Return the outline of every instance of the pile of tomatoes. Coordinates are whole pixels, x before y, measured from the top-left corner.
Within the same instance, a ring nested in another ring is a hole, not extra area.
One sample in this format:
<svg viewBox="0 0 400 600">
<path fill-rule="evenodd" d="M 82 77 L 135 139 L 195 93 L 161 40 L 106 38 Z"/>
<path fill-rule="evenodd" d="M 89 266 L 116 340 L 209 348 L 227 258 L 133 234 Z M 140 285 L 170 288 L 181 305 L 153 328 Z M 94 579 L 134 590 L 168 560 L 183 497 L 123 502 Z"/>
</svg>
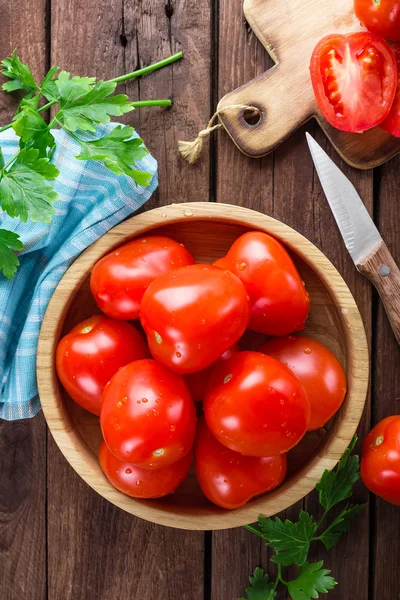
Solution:
<svg viewBox="0 0 400 600">
<path fill-rule="evenodd" d="M 331 125 L 341 130 L 354 133 L 361 133 L 376 126 L 395 136 L 400 138 L 400 0 L 355 0 L 355 12 L 359 20 L 370 31 L 344 35 L 336 34 L 327 36 L 318 43 L 312 56 L 310 69 L 313 87 L 320 111 Z M 391 44 L 385 40 L 396 43 Z"/>
<path fill-rule="evenodd" d="M 237 238 L 226 255 L 212 264 L 195 264 L 192 256 L 182 244 L 163 236 L 148 236 L 131 241 L 99 260 L 91 272 L 90 289 L 103 314 L 94 316 L 77 325 L 59 342 L 56 358 L 57 371 L 62 384 L 73 400 L 99 417 L 103 438 L 99 453 L 100 465 L 109 481 L 120 491 L 136 498 L 157 498 L 173 492 L 187 476 L 193 456 L 197 478 L 204 493 L 216 505 L 231 509 L 241 507 L 252 498 L 276 488 L 286 477 L 287 453 L 299 443 L 307 432 L 321 428 L 339 408 L 346 394 L 346 378 L 339 361 L 329 350 L 315 340 L 292 333 L 304 330 L 309 310 L 309 296 L 291 257 L 277 240 L 263 232 L 249 232 Z M 241 337 L 249 329 L 267 336 L 257 351 L 240 349 Z M 147 343 L 142 332 L 128 321 L 135 321 L 143 328 Z"/>
</svg>

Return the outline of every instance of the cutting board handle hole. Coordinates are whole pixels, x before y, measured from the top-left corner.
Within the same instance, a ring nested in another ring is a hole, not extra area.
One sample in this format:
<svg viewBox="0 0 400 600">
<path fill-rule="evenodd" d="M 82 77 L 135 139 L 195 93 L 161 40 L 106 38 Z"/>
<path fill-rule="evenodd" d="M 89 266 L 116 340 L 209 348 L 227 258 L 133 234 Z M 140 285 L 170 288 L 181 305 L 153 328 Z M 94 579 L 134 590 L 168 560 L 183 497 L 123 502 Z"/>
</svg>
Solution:
<svg viewBox="0 0 400 600">
<path fill-rule="evenodd" d="M 243 118 L 247 125 L 253 127 L 259 124 L 262 118 L 262 112 L 260 109 L 256 112 L 249 109 L 250 110 L 244 110 L 243 113 Z"/>
</svg>

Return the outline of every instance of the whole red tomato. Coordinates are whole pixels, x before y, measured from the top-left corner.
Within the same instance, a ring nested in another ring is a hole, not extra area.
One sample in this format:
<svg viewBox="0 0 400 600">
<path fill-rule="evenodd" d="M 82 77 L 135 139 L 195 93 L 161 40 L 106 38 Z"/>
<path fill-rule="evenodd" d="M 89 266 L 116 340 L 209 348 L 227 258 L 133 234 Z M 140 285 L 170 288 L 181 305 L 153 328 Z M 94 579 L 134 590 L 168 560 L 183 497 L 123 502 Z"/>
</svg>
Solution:
<svg viewBox="0 0 400 600">
<path fill-rule="evenodd" d="M 397 63 L 397 89 L 395 98 L 390 112 L 387 118 L 380 124 L 380 128 L 396 137 L 400 137 L 400 44 L 394 44 L 392 48 L 395 54 Z"/>
<path fill-rule="evenodd" d="M 127 462 L 123 462 L 117 459 L 110 451 L 104 441 L 100 444 L 99 455 L 99 459 L 100 465 L 106 477 L 114 487 L 123 493 L 135 498 L 159 498 L 171 493 L 185 480 L 192 460 L 192 452 L 190 452 L 174 463 L 159 469 L 150 470 L 141 468 Z"/>
<path fill-rule="evenodd" d="M 225 352 L 222 355 L 217 361 L 205 369 L 197 372 L 185 375 L 184 378 L 192 397 L 195 402 L 200 402 L 204 401 L 207 385 L 213 369 L 217 362 L 221 360 L 226 360 L 232 356 L 234 352 L 239 352 L 240 348 L 238 344 L 235 344 Z"/>
<path fill-rule="evenodd" d="M 284 365 L 273 358 L 257 352 L 248 351 L 235 354 L 228 360 L 219 363 L 211 375 L 204 404 L 204 414 L 211 433 L 223 444 L 232 450 L 247 456 L 274 456 L 286 452 L 296 445 L 305 434 L 310 420 L 310 407 L 305 390 L 295 375 Z"/>
<path fill-rule="evenodd" d="M 250 313 L 250 303 L 243 283 L 233 274 L 211 265 L 193 265 L 171 271 L 155 280 L 148 288 L 144 294 L 141 306 L 141 322 L 147 335 L 149 347 L 153 357 L 174 371 L 185 374 L 201 370 L 210 365 L 241 337 L 248 325 Z"/>
<path fill-rule="evenodd" d="M 111 452 L 120 460 L 148 469 L 158 469 L 172 464 L 187 454 L 192 446 L 195 434 L 196 422 L 195 407 L 183 378 L 167 369 L 162 365 L 151 359 L 132 362 L 118 371 L 112 378 L 105 388 L 102 399 L 100 421 L 104 439 Z"/>
<path fill-rule="evenodd" d="M 307 394 L 311 410 L 311 418 L 307 431 L 312 431 L 324 426 L 327 421 L 333 416 L 340 407 L 346 395 L 346 378 L 343 368 L 335 356 L 325 346 L 310 338 L 303 336 L 287 336 L 289 337 L 272 339 L 259 347 L 259 351 L 268 355 L 284 363 L 299 379 Z"/>
<path fill-rule="evenodd" d="M 96 315 L 75 326 L 58 344 L 56 354 L 56 367 L 58 376 L 63 386 L 74 401 L 90 412 L 99 415 L 101 398 L 105 385 L 120 368 L 133 361 L 148 357 L 149 352 L 145 342 L 141 335 L 131 324 L 113 320 L 101 315 Z"/>
<path fill-rule="evenodd" d="M 195 462 L 197 478 L 206 497 L 215 504 L 226 509 L 235 509 L 245 505 L 252 498 L 273 490 L 281 484 L 286 474 L 287 462 L 286 453 L 273 457 L 256 457 L 244 456 L 227 448 L 214 438 L 210 432 L 203 417 L 198 422 L 195 446 Z"/>
<path fill-rule="evenodd" d="M 337 129 L 354 133 L 361 133 L 380 124 L 388 115 L 395 97 L 397 81 L 397 70 L 395 56 L 389 45 L 382 39 L 368 32 L 362 32 L 349 35 L 336 34 L 325 37 L 317 44 L 311 59 L 310 69 L 312 82 L 319 109 L 327 121 Z"/>
<path fill-rule="evenodd" d="M 183 245 L 167 237 L 161 236 L 150 236 L 136 239 L 119 247 L 114 251 L 100 259 L 95 265 L 91 274 L 90 287 L 97 304 L 104 313 L 113 318 L 127 320 L 138 319 L 141 300 L 146 289 L 153 280 L 174 268 L 193 264 L 193 258 Z"/>
<path fill-rule="evenodd" d="M 361 464 L 361 476 L 364 483 L 371 492 L 381 497 L 385 500 L 396 505 L 400 505 L 400 415 L 396 415 L 384 419 L 373 428 L 364 440 Z"/>
<path fill-rule="evenodd" d="M 355 0 L 354 5 L 356 15 L 361 22 L 368 30 L 377 35 L 392 41 L 400 41 L 400 0 Z"/>
<path fill-rule="evenodd" d="M 289 255 L 282 245 L 274 238 L 263 232 L 249 232 L 238 238 L 233 244 L 224 258 L 217 260 L 214 264 L 222 268 L 229 270 L 242 280 L 245 285 L 251 300 L 251 316 L 249 328 L 258 332 L 269 335 L 285 335 L 303 329 L 308 315 L 309 305 L 309 298 L 302 281 Z"/>
</svg>

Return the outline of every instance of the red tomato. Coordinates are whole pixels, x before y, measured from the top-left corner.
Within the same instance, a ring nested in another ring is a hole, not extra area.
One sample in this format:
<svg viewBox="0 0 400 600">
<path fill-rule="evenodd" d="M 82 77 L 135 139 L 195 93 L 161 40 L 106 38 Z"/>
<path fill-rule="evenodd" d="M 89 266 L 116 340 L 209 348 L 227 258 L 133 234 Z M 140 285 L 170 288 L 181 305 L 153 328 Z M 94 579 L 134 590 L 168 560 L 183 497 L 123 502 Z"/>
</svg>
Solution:
<svg viewBox="0 0 400 600">
<path fill-rule="evenodd" d="M 380 124 L 387 116 L 392 106 L 396 90 L 397 72 L 395 56 L 389 45 L 382 39 L 370 33 L 362 32 L 349 35 L 334 34 L 323 38 L 317 45 L 312 55 L 310 68 L 313 87 L 319 109 L 328 122 L 338 129 L 349 132 L 361 133 Z"/>
<path fill-rule="evenodd" d="M 201 402 L 204 400 L 208 382 L 213 369 L 219 360 L 226 360 L 232 356 L 234 352 L 239 352 L 240 348 L 238 344 L 235 344 L 225 352 L 222 355 L 217 361 L 205 369 L 197 372 L 185 375 L 184 378 L 192 397 L 195 402 Z"/>
<path fill-rule="evenodd" d="M 275 359 L 257 352 L 248 351 L 234 354 L 229 360 L 219 363 L 211 375 L 204 404 L 204 414 L 211 433 L 223 444 L 232 450 L 247 456 L 274 456 L 286 452 L 296 445 L 305 434 L 310 418 L 310 408 L 306 393 L 300 382 L 287 367 Z"/>
<path fill-rule="evenodd" d="M 229 270 L 242 280 L 245 285 L 251 300 L 252 310 L 249 328 L 268 335 L 284 335 L 303 329 L 308 315 L 309 305 L 309 298 L 302 281 L 289 255 L 282 245 L 274 238 L 263 232 L 249 232 L 238 238 L 233 244 L 225 257 L 216 261 L 215 265 Z"/>
<path fill-rule="evenodd" d="M 397 79 L 397 90 L 395 98 L 390 112 L 387 118 L 381 123 L 380 127 L 387 132 L 395 136 L 396 137 L 400 137 L 400 43 L 392 46 L 394 52 L 396 57 L 398 74 Z"/>
<path fill-rule="evenodd" d="M 281 484 L 286 474 L 287 462 L 286 453 L 273 457 L 256 457 L 244 456 L 227 448 L 214 438 L 210 432 L 203 417 L 199 420 L 195 444 L 195 461 L 197 478 L 206 497 L 215 504 L 226 509 L 235 509 L 245 505 L 252 498 L 273 490 Z"/>
<path fill-rule="evenodd" d="M 307 431 L 312 431 L 324 426 L 327 421 L 335 414 L 340 407 L 346 395 L 346 378 L 343 368 L 337 359 L 328 349 L 318 342 L 305 336 L 287 336 L 289 337 L 272 339 L 259 347 L 259 351 L 268 355 L 284 363 L 299 379 L 307 394 L 311 410 L 311 418 Z"/>
<path fill-rule="evenodd" d="M 158 278 L 149 286 L 144 295 L 141 306 L 141 322 L 147 335 L 150 351 L 155 358 L 173 370 L 183 374 L 199 371 L 210 365 L 241 337 L 248 325 L 250 313 L 250 303 L 243 283 L 231 273 L 210 265 L 193 265 L 172 271 Z"/>
<path fill-rule="evenodd" d="M 96 315 L 76 325 L 59 343 L 56 352 L 56 367 L 59 378 L 63 386 L 74 401 L 90 412 L 99 415 L 101 398 L 105 385 L 120 368 L 133 361 L 148 357 L 149 352 L 145 342 L 141 335 L 131 324 L 112 320 L 102 315 Z"/>
<path fill-rule="evenodd" d="M 400 505 L 400 415 L 385 418 L 372 429 L 365 439 L 363 447 L 361 466 L 361 476 L 364 483 L 371 492 L 381 497 L 385 500 L 396 505 Z"/>
<path fill-rule="evenodd" d="M 170 465 L 189 452 L 194 440 L 196 424 L 195 407 L 182 377 L 169 371 L 162 365 L 151 359 L 147 359 L 131 363 L 118 371 L 105 388 L 102 399 L 100 422 L 105 442 L 113 454 L 120 460 L 131 463 L 143 468 L 156 469 Z"/>
<path fill-rule="evenodd" d="M 141 468 L 130 463 L 120 461 L 111 453 L 104 441 L 100 444 L 99 455 L 99 461 L 102 469 L 107 478 L 114 487 L 120 491 L 132 497 L 139 498 L 159 498 L 171 493 L 185 480 L 192 460 L 192 452 L 188 453 L 176 462 L 171 465 L 158 469 L 150 470 Z"/>
<path fill-rule="evenodd" d="M 153 280 L 174 268 L 193 264 L 193 258 L 183 245 L 167 237 L 159 236 L 150 236 L 143 238 L 138 238 L 121 246 L 114 251 L 100 259 L 93 268 L 90 281 L 91 291 L 100 309 L 110 317 L 127 320 L 138 319 L 141 300 L 146 289 Z"/>
<path fill-rule="evenodd" d="M 400 0 L 355 0 L 354 5 L 356 15 L 361 22 L 368 30 L 377 35 L 392 41 L 400 41 Z"/>
</svg>

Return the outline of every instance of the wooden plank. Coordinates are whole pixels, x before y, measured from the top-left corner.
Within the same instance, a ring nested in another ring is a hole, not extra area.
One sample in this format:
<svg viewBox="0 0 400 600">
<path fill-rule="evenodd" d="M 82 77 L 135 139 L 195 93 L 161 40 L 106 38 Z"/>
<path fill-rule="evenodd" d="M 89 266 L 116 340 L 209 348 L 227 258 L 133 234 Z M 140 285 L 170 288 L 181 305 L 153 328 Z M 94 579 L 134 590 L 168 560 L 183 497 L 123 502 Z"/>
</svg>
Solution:
<svg viewBox="0 0 400 600">
<path fill-rule="evenodd" d="M 221 132 L 218 137 L 217 201 L 244 205 L 278 218 L 302 233 L 318 246 L 332 261 L 342 274 L 357 299 L 370 337 L 371 327 L 371 292 L 369 284 L 357 273 L 345 249 L 314 171 L 303 133 L 308 129 L 329 152 L 358 188 L 368 207 L 372 209 L 372 174 L 356 172 L 347 166 L 337 157 L 324 136 L 314 123 L 310 123 L 295 134 L 271 155 L 259 160 L 253 160 L 241 155 L 228 137 Z M 263 48 L 243 21 L 240 1 L 233 4 L 225 0 L 220 0 L 219 55 L 219 98 L 262 72 L 271 65 Z M 272 565 L 267 563 L 265 551 L 257 538 L 241 530 L 213 533 L 212 574 L 212 599 L 217 600 L 223 597 L 235 597 L 241 594 L 254 567 L 261 564 L 273 573 Z M 357 530 L 342 540 L 339 547 L 327 554 L 320 549 L 310 555 L 312 559 L 317 556 L 324 560 L 343 584 L 329 594 L 332 599 L 349 600 L 354 597 L 353 590 L 357 589 L 358 598 L 368 598 L 368 544 L 369 540 L 368 513 L 367 509 L 358 521 Z M 306 501 L 295 506 L 281 516 L 296 519 L 302 506 L 313 512 L 319 509 L 314 493 Z M 365 431 L 369 416 L 367 409 L 361 431 Z M 229 568 L 230 578 L 224 577 Z M 366 498 L 362 492 L 359 497 Z"/>
<path fill-rule="evenodd" d="M 126 85 L 127 94 L 134 99 L 174 97 L 174 109 L 145 109 L 125 116 L 124 122 L 135 125 L 159 163 L 160 188 L 147 207 L 174 201 L 209 200 L 208 161 L 193 171 L 178 155 L 176 145 L 177 138 L 190 138 L 209 118 L 209 75 L 208 71 L 209 13 L 208 0 L 204 0 L 188 11 L 183 1 L 163 3 L 152 0 L 130 3 L 119 0 L 99 4 L 96 0 L 78 1 L 72 6 L 62 0 L 52 0 L 52 62 L 79 74 L 109 78 L 161 59 L 183 47 L 186 59 L 181 64 Z M 163 598 L 194 600 L 203 599 L 204 534 L 200 533 L 186 533 L 153 525 L 132 517 L 103 500 L 76 476 L 49 438 L 48 468 L 49 474 L 49 598 L 105 598 L 109 600 L 124 598 L 157 600 Z"/>
<path fill-rule="evenodd" d="M 4 600 L 18 600 L 22 598 L 40 600 L 46 597 L 46 435 L 44 418 L 41 414 L 33 419 L 17 422 L 0 421 L 0 597 Z M 6 0 L 0 0 L 0 59 L 4 58 L 12 53 L 13 49 L 17 49 L 23 61 L 28 63 L 37 79 L 43 77 L 47 65 L 46 50 L 46 0 L 22 0 L 17 3 L 11 3 Z M 17 100 L 1 91 L 0 96 L 0 125 L 9 123 L 16 110 Z"/>
<path fill-rule="evenodd" d="M 398 597 L 400 586 L 400 549 L 396 540 L 400 527 L 400 512 L 398 507 L 391 505 L 376 497 L 372 497 L 372 528 L 374 533 L 373 550 L 374 577 L 372 600 L 391 600 Z M 376 298 L 377 310 L 373 363 L 375 367 L 373 383 L 373 425 L 388 416 L 400 414 L 400 351 L 389 324 L 380 299 Z M 377 213 L 377 223 L 381 233 L 396 262 L 400 264 L 400 228 L 398 216 L 398 178 L 400 159 L 396 158 L 382 168 L 376 177 L 380 179 Z"/>
</svg>

